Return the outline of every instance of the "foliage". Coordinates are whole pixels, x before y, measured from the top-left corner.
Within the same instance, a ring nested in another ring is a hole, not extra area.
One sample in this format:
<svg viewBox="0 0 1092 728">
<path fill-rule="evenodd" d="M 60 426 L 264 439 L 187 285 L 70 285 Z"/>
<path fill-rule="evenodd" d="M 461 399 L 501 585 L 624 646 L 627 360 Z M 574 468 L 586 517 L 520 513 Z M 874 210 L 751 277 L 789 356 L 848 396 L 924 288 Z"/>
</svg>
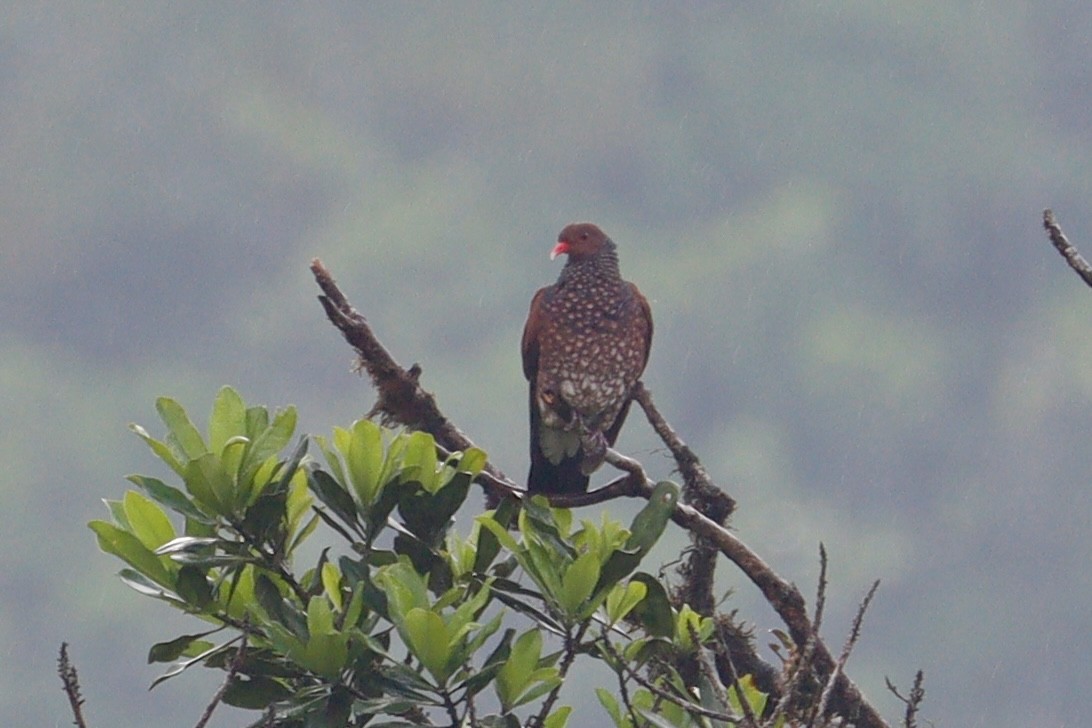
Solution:
<svg viewBox="0 0 1092 728">
<path fill-rule="evenodd" d="M 618 694 L 600 687 L 597 697 L 616 727 L 728 725 L 741 715 L 740 692 L 759 715 L 767 698 L 745 677 L 725 691 L 719 684 L 699 692 L 700 706 L 674 666 L 679 659 L 699 653 L 713 632 L 713 622 L 684 607 L 673 609 L 662 581 L 636 569 L 664 529 L 679 495 L 676 485 L 662 482 L 628 529 L 608 517 L 575 523 L 571 511 L 551 508 L 540 496 L 518 505 L 510 500 L 476 517 L 467 536 L 454 530 L 454 518 L 487 458 L 476 448 L 441 458 L 432 437 L 420 432 L 393 432 L 365 419 L 315 439 L 323 460 L 308 455 L 309 438 L 301 437 L 292 449 L 296 411 L 248 407 L 234 390 L 225 387 L 218 395 L 204 436 L 177 402 L 162 397 L 156 406 L 169 434 L 161 441 L 134 425 L 133 429 L 181 482 L 180 488 L 146 475 L 128 478 L 138 488 L 107 504 L 113 520 L 90 522 L 102 549 L 126 562 L 120 577 L 134 589 L 208 622 L 210 628 L 160 642 L 149 649 L 149 662 L 173 663 L 153 686 L 196 665 L 226 671 L 225 703 L 264 712 L 262 726 L 404 726 L 441 721 L 455 725 L 564 727 L 572 708 L 556 705 L 560 688 L 575 659 L 602 661 L 618 676 Z M 293 564 L 299 548 L 320 526 L 344 548 L 323 547 L 313 566 L 299 571 Z"/>
</svg>

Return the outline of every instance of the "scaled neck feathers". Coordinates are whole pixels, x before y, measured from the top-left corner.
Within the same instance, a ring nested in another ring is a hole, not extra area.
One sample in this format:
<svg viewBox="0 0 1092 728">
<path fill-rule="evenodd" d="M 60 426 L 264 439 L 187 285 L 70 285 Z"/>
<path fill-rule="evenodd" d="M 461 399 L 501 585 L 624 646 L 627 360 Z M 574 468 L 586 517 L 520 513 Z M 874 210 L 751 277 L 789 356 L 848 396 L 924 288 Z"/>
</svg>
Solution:
<svg viewBox="0 0 1092 728">
<path fill-rule="evenodd" d="M 593 255 L 581 258 L 570 257 L 563 268 L 558 281 L 560 283 L 579 278 L 601 278 L 611 280 L 621 280 L 619 263 L 616 246 L 608 237 L 601 248 Z"/>
</svg>

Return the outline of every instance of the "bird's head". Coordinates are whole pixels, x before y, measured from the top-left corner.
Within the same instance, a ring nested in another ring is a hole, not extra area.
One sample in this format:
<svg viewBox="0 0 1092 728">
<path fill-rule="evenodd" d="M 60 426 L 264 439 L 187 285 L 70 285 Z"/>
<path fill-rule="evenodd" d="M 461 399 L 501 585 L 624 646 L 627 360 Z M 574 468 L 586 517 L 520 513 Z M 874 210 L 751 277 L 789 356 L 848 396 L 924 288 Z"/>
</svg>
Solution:
<svg viewBox="0 0 1092 728">
<path fill-rule="evenodd" d="M 597 226 L 591 223 L 574 223 L 565 227 L 559 235 L 557 243 L 551 251 L 551 260 L 562 254 L 568 255 L 570 262 L 591 258 L 603 252 L 614 248 L 614 244 L 608 236 Z"/>
</svg>

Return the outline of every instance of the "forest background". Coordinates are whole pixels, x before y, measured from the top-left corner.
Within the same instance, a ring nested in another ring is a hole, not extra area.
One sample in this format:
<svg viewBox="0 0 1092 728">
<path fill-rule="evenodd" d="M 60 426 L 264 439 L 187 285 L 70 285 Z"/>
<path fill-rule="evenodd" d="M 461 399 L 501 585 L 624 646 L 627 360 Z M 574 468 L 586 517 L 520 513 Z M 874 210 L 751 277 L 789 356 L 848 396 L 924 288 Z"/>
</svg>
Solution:
<svg viewBox="0 0 1092 728">
<path fill-rule="evenodd" d="M 619 244 L 623 270 L 652 300 L 657 335 L 645 380 L 658 405 L 740 506 L 731 525 L 783 575 L 811 593 L 822 540 L 832 558 L 826 627 L 835 646 L 872 579 L 883 579 L 848 672 L 887 716 L 899 714 L 883 676 L 907 687 L 919 666 L 927 673 L 924 717 L 939 726 L 1082 725 L 1092 711 L 1092 554 L 1089 426 L 1092 397 L 1092 295 L 1049 246 L 1039 224 L 1042 208 L 1053 207 L 1074 243 L 1092 247 L 1092 4 L 1057 0 L 1038 3 L 851 2 L 626 4 L 427 4 L 13 3 L 0 30 L 0 450 L 5 464 L 0 481 L 0 725 L 63 725 L 71 720 L 53 668 L 58 644 L 69 641 L 95 726 L 192 726 L 217 677 L 188 675 L 145 692 L 160 667 L 143 664 L 148 646 L 196 625 L 126 589 L 84 525 L 125 490 L 124 474 L 155 471 L 154 458 L 125 425 L 135 421 L 162 435 L 152 402 L 164 393 L 202 414 L 221 384 L 234 384 L 250 402 L 299 406 L 303 431 L 325 433 L 362 415 L 373 401 L 366 380 L 351 376 L 349 350 L 324 319 L 306 264 L 319 255 L 402 363 L 420 362 L 442 408 L 512 475 L 526 468 L 526 398 L 517 345 L 530 295 L 559 272 L 546 256 L 562 225 L 581 218 L 601 224 Z M 724 568 L 721 588 L 761 635 L 779 624 L 750 584 Z M 671 462 L 637 415 L 619 445 L 663 478 Z M 666 562 L 686 541 L 670 528 L 659 551 Z M 245 715 L 224 710 L 216 725 L 242 725 Z M 601 709 L 577 690 L 578 714 Z M 639 503 L 604 506 L 626 520 Z"/>
</svg>

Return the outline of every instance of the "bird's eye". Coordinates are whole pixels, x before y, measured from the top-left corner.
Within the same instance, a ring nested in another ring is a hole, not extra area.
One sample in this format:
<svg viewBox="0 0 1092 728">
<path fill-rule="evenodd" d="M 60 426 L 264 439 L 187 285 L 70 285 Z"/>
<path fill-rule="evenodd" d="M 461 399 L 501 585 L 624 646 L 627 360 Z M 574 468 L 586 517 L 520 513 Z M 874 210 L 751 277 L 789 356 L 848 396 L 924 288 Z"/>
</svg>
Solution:
<svg viewBox="0 0 1092 728">
<path fill-rule="evenodd" d="M 585 241 L 589 238 L 589 234 L 585 232 L 580 235 L 581 240 Z"/>
</svg>

